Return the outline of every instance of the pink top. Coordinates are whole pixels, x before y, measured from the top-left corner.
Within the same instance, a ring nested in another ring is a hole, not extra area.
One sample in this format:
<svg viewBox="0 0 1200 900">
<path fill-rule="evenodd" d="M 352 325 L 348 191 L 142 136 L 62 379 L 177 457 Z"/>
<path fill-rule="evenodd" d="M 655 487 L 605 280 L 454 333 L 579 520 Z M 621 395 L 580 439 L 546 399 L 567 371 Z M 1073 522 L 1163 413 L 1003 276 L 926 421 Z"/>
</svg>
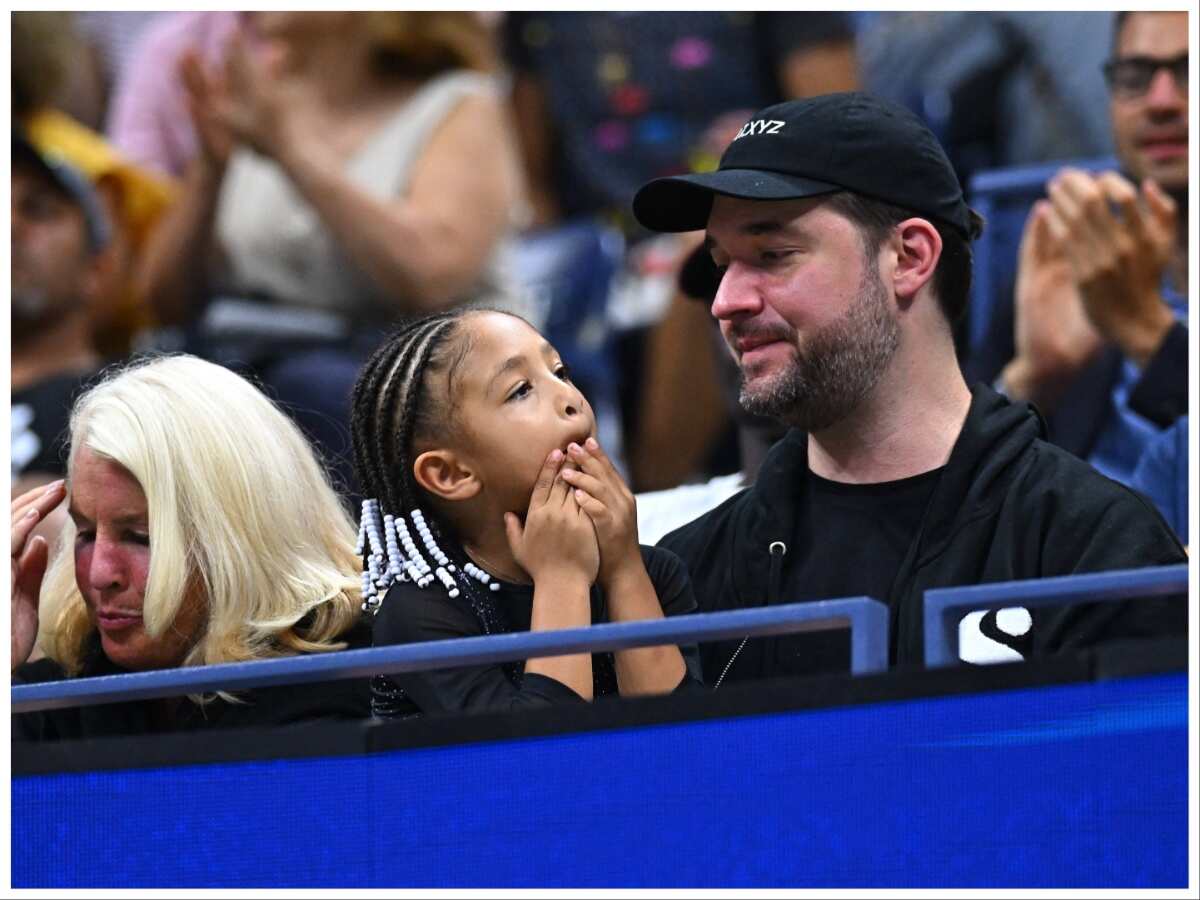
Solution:
<svg viewBox="0 0 1200 900">
<path fill-rule="evenodd" d="M 171 176 L 180 176 L 197 151 L 197 139 L 187 107 L 186 93 L 177 74 L 177 63 L 185 51 L 195 47 L 206 67 L 222 63 L 225 45 L 236 27 L 238 13 L 230 11 L 170 12 L 148 26 L 135 47 L 115 89 L 107 127 L 109 140 L 132 162 Z"/>
</svg>

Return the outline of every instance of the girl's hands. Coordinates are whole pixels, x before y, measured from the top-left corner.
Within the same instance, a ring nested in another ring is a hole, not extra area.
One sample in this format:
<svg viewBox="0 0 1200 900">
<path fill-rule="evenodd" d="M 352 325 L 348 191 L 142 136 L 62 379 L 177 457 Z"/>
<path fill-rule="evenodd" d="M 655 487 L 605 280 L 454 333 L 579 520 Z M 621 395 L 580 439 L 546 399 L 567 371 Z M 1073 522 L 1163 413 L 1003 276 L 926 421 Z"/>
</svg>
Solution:
<svg viewBox="0 0 1200 900">
<path fill-rule="evenodd" d="M 45 486 L 40 486 L 20 496 L 13 502 L 11 512 L 12 571 L 11 612 L 12 649 L 11 666 L 13 670 L 25 662 L 31 654 L 38 632 L 38 608 L 41 586 L 48 562 L 48 544 L 44 537 L 30 535 L 43 518 L 62 501 L 66 493 L 64 481 L 60 480 Z"/>
<path fill-rule="evenodd" d="M 611 461 L 594 438 L 588 438 L 584 445 L 571 444 L 568 448 L 569 458 L 579 467 L 579 471 L 565 469 L 560 476 L 573 487 L 576 500 L 594 525 L 600 549 L 599 579 L 602 585 L 608 585 L 620 574 L 643 567 L 638 541 L 636 507 L 634 496 Z"/>
<path fill-rule="evenodd" d="M 534 487 L 524 523 L 512 512 L 505 513 L 506 535 L 514 557 L 536 583 L 548 579 L 583 580 L 589 588 L 596 580 L 601 558 L 596 531 L 589 516 L 584 512 L 573 491 L 563 476 L 568 471 L 563 468 L 565 458 L 561 450 L 555 449 L 546 459 Z"/>
</svg>

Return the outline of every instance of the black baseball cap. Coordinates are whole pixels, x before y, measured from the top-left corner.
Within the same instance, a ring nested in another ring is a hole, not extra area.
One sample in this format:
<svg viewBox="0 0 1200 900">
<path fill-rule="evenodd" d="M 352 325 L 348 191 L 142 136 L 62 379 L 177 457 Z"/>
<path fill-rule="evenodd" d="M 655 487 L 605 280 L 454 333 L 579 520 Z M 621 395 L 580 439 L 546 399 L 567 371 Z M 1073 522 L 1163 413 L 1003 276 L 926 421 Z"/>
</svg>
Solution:
<svg viewBox="0 0 1200 900">
<path fill-rule="evenodd" d="M 107 245 L 112 232 L 101 201 L 88 178 L 81 171 L 61 157 L 40 151 L 28 138 L 20 127 L 12 127 L 12 163 L 14 167 L 19 163 L 28 165 L 50 182 L 82 211 L 87 232 L 89 247 L 96 253 Z"/>
<path fill-rule="evenodd" d="M 726 149 L 715 172 L 660 178 L 645 184 L 634 197 L 633 210 L 638 222 L 650 229 L 669 233 L 705 229 L 714 194 L 763 201 L 797 199 L 845 190 L 895 205 L 953 226 L 966 237 L 974 237 L 970 216 L 960 183 L 940 143 L 918 117 L 904 107 L 863 92 L 845 92 L 780 103 L 755 113 Z"/>
</svg>

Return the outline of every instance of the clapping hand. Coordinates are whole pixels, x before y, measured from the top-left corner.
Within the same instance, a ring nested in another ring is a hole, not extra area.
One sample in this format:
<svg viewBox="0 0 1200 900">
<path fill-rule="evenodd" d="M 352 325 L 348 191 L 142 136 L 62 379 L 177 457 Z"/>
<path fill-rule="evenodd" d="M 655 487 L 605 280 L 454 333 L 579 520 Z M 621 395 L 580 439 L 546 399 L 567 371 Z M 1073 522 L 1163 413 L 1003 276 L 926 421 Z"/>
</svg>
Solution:
<svg viewBox="0 0 1200 900">
<path fill-rule="evenodd" d="M 1053 211 L 1049 201 L 1043 199 L 1035 204 L 1026 222 L 1020 245 L 1014 303 L 1015 309 L 1014 338 L 1016 357 L 1005 372 L 1005 379 L 1013 394 L 1048 406 L 1103 346 L 1103 339 L 1087 317 L 1064 242 L 1051 226 Z"/>
<path fill-rule="evenodd" d="M 202 158 L 217 167 L 223 167 L 228 160 L 234 144 L 233 135 L 218 114 L 217 102 L 224 89 L 217 76 L 206 71 L 198 53 L 194 50 L 189 50 L 179 59 L 178 74 L 186 93 L 188 109 L 198 138 Z"/>
<path fill-rule="evenodd" d="M 1050 207 L 1047 217 L 1048 228 L 1063 246 L 1087 317 L 1105 338 L 1118 344 L 1124 353 L 1142 366 L 1148 361 L 1175 319 L 1161 296 L 1161 283 L 1176 242 L 1176 204 L 1151 179 L 1143 182 L 1141 191 L 1115 171 L 1095 175 L 1067 168 L 1052 180 L 1049 187 Z"/>
<path fill-rule="evenodd" d="M 253 43 L 248 33 L 239 28 L 230 39 L 220 71 L 206 71 L 195 52 L 186 53 L 180 60 L 179 75 L 188 95 L 189 107 L 204 152 L 211 161 L 221 164 L 227 160 L 234 144 L 241 143 L 266 156 L 275 158 L 288 135 L 290 105 L 278 74 L 284 64 L 282 45 Z"/>
</svg>

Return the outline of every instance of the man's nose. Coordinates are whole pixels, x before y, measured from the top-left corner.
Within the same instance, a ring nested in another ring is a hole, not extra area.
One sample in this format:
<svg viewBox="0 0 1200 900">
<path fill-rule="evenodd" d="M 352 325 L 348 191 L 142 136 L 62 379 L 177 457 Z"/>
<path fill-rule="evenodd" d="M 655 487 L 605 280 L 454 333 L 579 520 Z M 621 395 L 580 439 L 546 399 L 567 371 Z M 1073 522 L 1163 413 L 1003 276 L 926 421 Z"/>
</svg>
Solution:
<svg viewBox="0 0 1200 900">
<path fill-rule="evenodd" d="M 740 262 L 731 262 L 724 273 L 711 306 L 711 313 L 718 321 L 757 314 L 762 308 L 762 301 L 754 276 Z"/>
<path fill-rule="evenodd" d="M 1147 90 L 1146 103 L 1150 108 L 1161 109 L 1171 109 L 1180 108 L 1187 98 L 1186 88 L 1178 83 L 1171 71 L 1165 66 L 1159 68 L 1154 74 Z"/>
</svg>

